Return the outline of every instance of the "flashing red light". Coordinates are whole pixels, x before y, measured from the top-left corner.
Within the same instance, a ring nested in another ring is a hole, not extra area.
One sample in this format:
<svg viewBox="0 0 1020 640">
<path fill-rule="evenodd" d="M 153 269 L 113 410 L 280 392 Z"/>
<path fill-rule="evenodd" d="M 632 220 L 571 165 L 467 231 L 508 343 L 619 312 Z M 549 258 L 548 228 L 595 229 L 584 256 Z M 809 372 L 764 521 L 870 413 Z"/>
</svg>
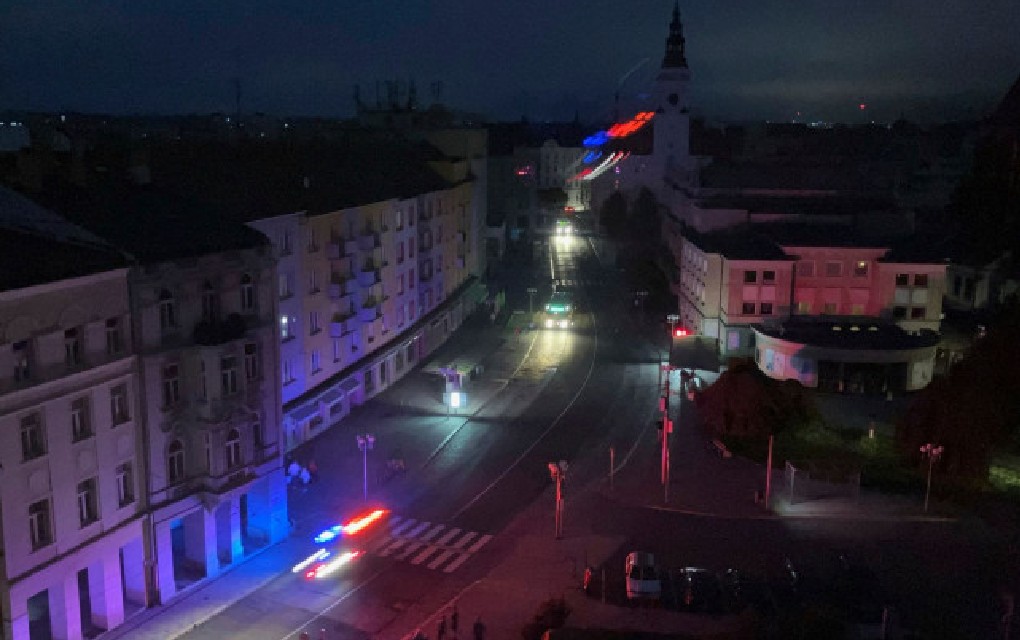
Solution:
<svg viewBox="0 0 1020 640">
<path fill-rule="evenodd" d="M 674 330 L 674 336 L 678 338 L 689 336 L 689 331 L 685 328 L 681 328 L 679 327 Z"/>
<path fill-rule="evenodd" d="M 867 104 L 865 103 L 860 103 L 859 105 L 859 109 L 863 111 L 864 110 L 867 108 Z"/>
<path fill-rule="evenodd" d="M 377 509 L 369 513 L 354 519 L 344 525 L 342 529 L 343 533 L 347 535 L 353 535 L 358 533 L 371 525 L 390 512 L 385 509 Z"/>
</svg>

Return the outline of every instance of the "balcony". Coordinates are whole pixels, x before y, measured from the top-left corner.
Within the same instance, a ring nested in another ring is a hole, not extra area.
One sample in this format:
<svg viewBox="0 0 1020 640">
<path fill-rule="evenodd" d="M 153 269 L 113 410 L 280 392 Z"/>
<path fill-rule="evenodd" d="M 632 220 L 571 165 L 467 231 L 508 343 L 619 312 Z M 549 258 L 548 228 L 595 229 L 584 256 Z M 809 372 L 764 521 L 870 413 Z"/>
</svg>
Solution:
<svg viewBox="0 0 1020 640">
<path fill-rule="evenodd" d="M 244 337 L 247 327 L 245 320 L 241 315 L 235 313 L 228 315 L 224 321 L 201 321 L 194 327 L 193 339 L 196 344 L 204 346 L 217 346 Z"/>
<path fill-rule="evenodd" d="M 379 282 L 379 270 L 370 265 L 366 264 L 359 272 L 357 278 L 359 286 L 364 287 L 369 287 L 378 282 Z"/>
<path fill-rule="evenodd" d="M 329 288 L 329 297 L 334 300 L 338 300 L 347 295 L 352 294 L 352 276 L 348 273 L 332 273 Z"/>
<path fill-rule="evenodd" d="M 344 253 L 346 248 L 343 241 L 339 239 L 328 242 L 326 249 L 328 260 L 336 260 L 344 257 L 349 254 Z"/>
<path fill-rule="evenodd" d="M 359 245 L 358 240 L 346 240 L 344 243 L 344 256 L 350 256 L 355 255 L 359 249 Z"/>
<path fill-rule="evenodd" d="M 371 227 L 366 227 L 359 232 L 358 241 L 358 246 L 360 250 L 365 251 L 370 250 L 380 245 L 380 240 L 378 232 Z"/>
<path fill-rule="evenodd" d="M 362 323 L 367 323 L 374 322 L 379 316 L 379 310 L 377 306 L 366 306 L 359 309 L 358 318 Z"/>
<path fill-rule="evenodd" d="M 348 313 L 337 313 L 333 315 L 330 324 L 330 336 L 334 338 L 338 338 L 349 333 L 349 324 L 353 316 Z"/>
</svg>

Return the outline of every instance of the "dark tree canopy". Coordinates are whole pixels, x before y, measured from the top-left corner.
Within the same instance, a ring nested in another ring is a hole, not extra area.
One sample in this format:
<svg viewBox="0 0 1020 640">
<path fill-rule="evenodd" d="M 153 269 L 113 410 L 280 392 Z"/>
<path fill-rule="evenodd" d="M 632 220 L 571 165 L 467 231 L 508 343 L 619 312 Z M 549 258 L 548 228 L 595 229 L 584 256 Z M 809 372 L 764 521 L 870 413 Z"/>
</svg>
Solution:
<svg viewBox="0 0 1020 640">
<path fill-rule="evenodd" d="M 759 371 L 753 361 L 743 360 L 736 363 L 720 375 L 717 381 L 698 396 L 698 406 L 705 423 L 715 434 L 742 437 L 764 437 L 778 432 L 810 415 L 810 404 L 800 384 L 775 381 Z"/>
<path fill-rule="evenodd" d="M 615 191 L 606 199 L 601 208 L 599 215 L 599 221 L 609 235 L 611 237 L 619 239 L 625 232 L 627 221 L 627 203 L 622 193 Z"/>
</svg>

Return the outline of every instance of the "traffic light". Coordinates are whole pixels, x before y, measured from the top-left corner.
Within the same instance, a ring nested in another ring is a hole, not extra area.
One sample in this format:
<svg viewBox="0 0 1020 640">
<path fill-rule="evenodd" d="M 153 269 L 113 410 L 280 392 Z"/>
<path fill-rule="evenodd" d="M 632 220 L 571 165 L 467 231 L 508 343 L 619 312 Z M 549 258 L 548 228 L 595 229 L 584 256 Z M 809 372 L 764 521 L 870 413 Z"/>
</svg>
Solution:
<svg viewBox="0 0 1020 640">
<path fill-rule="evenodd" d="M 689 330 L 683 327 L 678 327 L 674 329 L 674 337 L 678 338 L 687 337 L 689 334 Z"/>
</svg>

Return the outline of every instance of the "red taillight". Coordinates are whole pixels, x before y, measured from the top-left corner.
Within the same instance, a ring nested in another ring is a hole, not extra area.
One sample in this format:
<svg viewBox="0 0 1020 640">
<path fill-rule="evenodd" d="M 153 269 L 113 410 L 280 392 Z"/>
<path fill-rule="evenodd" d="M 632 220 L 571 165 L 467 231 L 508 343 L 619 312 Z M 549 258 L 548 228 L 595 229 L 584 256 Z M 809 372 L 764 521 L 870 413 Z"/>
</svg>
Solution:
<svg viewBox="0 0 1020 640">
<path fill-rule="evenodd" d="M 674 336 L 679 338 L 688 336 L 690 334 L 686 328 L 676 328 L 674 331 Z"/>
<path fill-rule="evenodd" d="M 345 535 L 353 535 L 363 530 L 380 519 L 388 513 L 388 510 L 382 509 L 377 509 L 363 516 L 352 520 L 344 525 L 342 530 Z"/>
</svg>

